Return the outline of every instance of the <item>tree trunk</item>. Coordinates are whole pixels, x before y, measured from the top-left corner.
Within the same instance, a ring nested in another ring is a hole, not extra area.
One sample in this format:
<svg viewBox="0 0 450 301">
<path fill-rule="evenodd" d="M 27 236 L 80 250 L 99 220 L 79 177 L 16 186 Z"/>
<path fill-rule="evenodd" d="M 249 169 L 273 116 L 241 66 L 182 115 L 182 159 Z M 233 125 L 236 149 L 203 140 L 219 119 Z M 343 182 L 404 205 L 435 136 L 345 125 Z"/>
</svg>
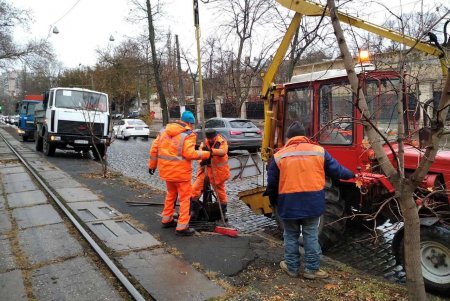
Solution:
<svg viewBox="0 0 450 301">
<path fill-rule="evenodd" d="M 179 46 L 178 35 L 175 35 L 176 41 L 176 50 L 177 62 L 177 66 L 179 85 L 179 98 L 180 112 L 180 116 L 185 110 L 185 104 L 186 106 L 185 99 L 184 86 L 182 69 L 181 66 L 181 62 Z"/>
<path fill-rule="evenodd" d="M 291 78 L 292 78 L 295 65 L 298 62 L 295 60 L 296 54 L 296 49 L 299 42 L 299 35 L 300 25 L 297 29 L 293 39 L 293 41 L 291 44 L 291 50 L 287 74 L 286 82 L 290 82 Z"/>
<path fill-rule="evenodd" d="M 162 112 L 163 125 L 167 124 L 169 120 L 168 108 L 160 76 L 159 66 L 159 62 L 158 62 L 156 49 L 155 42 L 155 28 L 154 30 L 152 11 L 150 0 L 146 0 L 147 12 L 148 25 L 149 33 L 149 40 L 151 48 L 153 69 L 154 73 L 155 81 L 160 103 L 161 108 Z"/>
<path fill-rule="evenodd" d="M 404 253 L 406 266 L 408 294 L 409 300 L 426 300 L 425 290 L 423 280 L 420 258 L 420 222 L 416 205 L 413 198 L 413 192 L 418 183 L 402 178 L 399 173 L 388 159 L 380 141 L 380 134 L 368 123 L 370 112 L 364 94 L 360 86 L 353 64 L 353 60 L 349 50 L 339 21 L 336 15 L 335 0 L 327 0 L 333 27 L 352 89 L 353 93 L 357 98 L 357 105 L 362 115 L 362 122 L 369 139 L 369 143 L 375 152 L 378 161 L 384 173 L 389 179 L 394 186 L 396 191 L 396 197 L 400 199 L 400 205 L 404 219 L 404 225 L 405 229 L 404 238 Z M 399 129 L 402 129 L 402 124 L 399 124 Z"/>
<path fill-rule="evenodd" d="M 404 218 L 404 259 L 407 281 L 408 300 L 414 301 L 415 300 L 426 300 L 426 295 L 422 273 L 420 249 L 420 221 L 416 204 L 413 198 L 414 187 L 409 183 L 405 183 L 400 195 L 400 206 L 402 214 Z"/>
</svg>

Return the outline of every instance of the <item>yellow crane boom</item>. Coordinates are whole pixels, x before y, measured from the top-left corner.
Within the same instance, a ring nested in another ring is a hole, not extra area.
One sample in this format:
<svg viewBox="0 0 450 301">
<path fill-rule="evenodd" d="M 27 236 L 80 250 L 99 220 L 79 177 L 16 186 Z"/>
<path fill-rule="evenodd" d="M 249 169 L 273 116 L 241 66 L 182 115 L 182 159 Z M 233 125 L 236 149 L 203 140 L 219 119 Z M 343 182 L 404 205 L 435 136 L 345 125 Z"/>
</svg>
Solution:
<svg viewBox="0 0 450 301">
<path fill-rule="evenodd" d="M 273 113 L 270 107 L 269 109 L 268 94 L 279 67 L 289 47 L 291 41 L 300 23 L 302 16 L 323 16 L 326 6 L 306 0 L 275 0 L 280 4 L 285 7 L 296 12 L 290 25 L 277 50 L 272 62 L 264 75 L 261 96 L 264 100 L 265 117 L 264 136 L 261 152 L 263 159 L 267 161 L 271 154 L 271 150 L 269 150 L 270 132 L 273 119 Z M 443 51 L 435 46 L 421 41 L 415 38 L 405 35 L 394 30 L 388 29 L 366 21 L 338 11 L 337 15 L 340 21 L 389 39 L 403 44 L 409 47 L 413 47 L 423 52 L 437 57 L 440 61 L 443 76 L 447 77 L 447 69 L 449 64 L 449 59 Z M 325 15 L 329 16 L 329 12 L 327 8 Z"/>
</svg>

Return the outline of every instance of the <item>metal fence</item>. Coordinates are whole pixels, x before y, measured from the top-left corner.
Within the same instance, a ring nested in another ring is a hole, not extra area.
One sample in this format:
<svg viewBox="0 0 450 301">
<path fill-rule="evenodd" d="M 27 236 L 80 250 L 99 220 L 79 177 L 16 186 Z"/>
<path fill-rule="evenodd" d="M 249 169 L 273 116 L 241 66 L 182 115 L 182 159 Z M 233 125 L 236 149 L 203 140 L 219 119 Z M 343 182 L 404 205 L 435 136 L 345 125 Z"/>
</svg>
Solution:
<svg viewBox="0 0 450 301">
<path fill-rule="evenodd" d="M 246 103 L 246 108 L 247 118 L 252 119 L 264 119 L 264 104 L 261 100 L 256 102 L 250 102 Z M 222 117 L 227 117 L 232 118 L 239 117 L 239 113 L 233 103 L 221 103 Z M 218 116 L 217 115 L 215 103 L 205 103 L 204 106 L 205 118 L 207 119 Z M 170 118 L 180 118 L 180 109 L 178 105 L 169 107 L 169 114 Z M 196 106 L 192 104 L 186 106 L 186 110 L 192 111 L 196 116 L 197 114 Z"/>
</svg>

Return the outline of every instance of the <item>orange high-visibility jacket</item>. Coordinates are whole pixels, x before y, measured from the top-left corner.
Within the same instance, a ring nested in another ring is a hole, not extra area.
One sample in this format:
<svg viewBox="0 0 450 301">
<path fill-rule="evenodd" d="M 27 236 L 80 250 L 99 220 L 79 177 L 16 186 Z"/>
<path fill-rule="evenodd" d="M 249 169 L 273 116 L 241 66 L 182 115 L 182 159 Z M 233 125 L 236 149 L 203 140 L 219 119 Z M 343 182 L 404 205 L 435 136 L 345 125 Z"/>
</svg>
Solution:
<svg viewBox="0 0 450 301">
<path fill-rule="evenodd" d="M 353 173 L 341 165 L 322 147 L 314 144 L 307 138 L 303 136 L 297 136 L 288 140 L 285 146 L 275 154 L 268 170 L 267 193 L 271 199 L 277 199 L 278 212 L 281 219 L 298 219 L 322 216 L 325 209 L 325 176 L 329 176 L 336 179 L 349 179 L 355 176 Z"/>
<path fill-rule="evenodd" d="M 200 147 L 201 151 L 205 145 L 212 150 L 213 157 L 211 159 L 211 166 L 208 165 L 208 175 L 211 182 L 215 184 L 219 184 L 224 182 L 230 178 L 230 171 L 228 163 L 228 145 L 226 140 L 220 135 L 216 135 L 216 136 L 212 145 L 210 145 L 208 139 L 201 143 Z M 199 169 L 203 170 L 202 168 Z"/>
<path fill-rule="evenodd" d="M 289 140 L 285 147 L 274 155 L 274 160 L 280 171 L 279 187 L 278 190 L 279 194 L 285 194 L 301 192 L 319 191 L 324 189 L 325 183 L 324 156 L 325 158 L 324 150 L 321 146 L 313 144 L 306 138 L 301 136 L 297 136 Z"/>
<path fill-rule="evenodd" d="M 208 159 L 211 154 L 208 152 L 195 150 L 196 134 L 191 130 L 187 124 L 181 121 L 176 121 L 176 122 L 168 124 L 164 130 L 158 136 L 153 143 L 150 152 L 150 156 L 148 164 L 149 169 L 159 169 L 159 175 L 163 180 L 172 182 L 191 181 L 192 179 L 192 167 L 191 160 Z"/>
</svg>

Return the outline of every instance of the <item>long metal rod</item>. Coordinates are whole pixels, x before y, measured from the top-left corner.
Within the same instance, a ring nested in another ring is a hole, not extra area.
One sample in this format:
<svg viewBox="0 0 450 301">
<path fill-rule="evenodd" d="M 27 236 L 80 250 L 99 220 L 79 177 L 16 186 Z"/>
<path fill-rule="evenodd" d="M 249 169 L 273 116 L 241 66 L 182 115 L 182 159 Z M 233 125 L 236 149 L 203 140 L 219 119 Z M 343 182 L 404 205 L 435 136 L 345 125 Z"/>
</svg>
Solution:
<svg viewBox="0 0 450 301">
<path fill-rule="evenodd" d="M 52 198 L 58 206 L 66 215 L 72 223 L 82 235 L 103 261 L 107 265 L 111 271 L 118 279 L 123 285 L 134 299 L 140 301 L 145 301 L 145 299 L 136 289 L 123 274 L 119 269 L 83 227 L 75 218 L 71 213 L 51 190 L 45 183 L 40 176 L 28 163 L 14 148 L 5 138 L 0 132 L 1 137 L 7 145 L 14 153 L 30 172 L 45 190 Z"/>
</svg>

